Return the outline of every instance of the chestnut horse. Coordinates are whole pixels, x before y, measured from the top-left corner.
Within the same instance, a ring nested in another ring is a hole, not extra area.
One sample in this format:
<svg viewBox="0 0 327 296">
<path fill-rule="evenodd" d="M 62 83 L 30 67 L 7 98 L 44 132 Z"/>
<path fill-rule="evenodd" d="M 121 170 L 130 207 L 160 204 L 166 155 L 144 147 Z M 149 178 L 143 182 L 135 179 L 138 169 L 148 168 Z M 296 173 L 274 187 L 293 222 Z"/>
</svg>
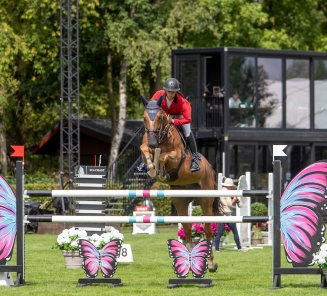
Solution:
<svg viewBox="0 0 327 296">
<path fill-rule="evenodd" d="M 176 190 L 185 190 L 189 189 L 206 190 L 212 190 L 217 189 L 216 174 L 209 162 L 201 154 L 200 165 L 200 170 L 195 172 L 190 172 L 190 163 L 192 156 L 185 147 L 180 135 L 175 126 L 168 123 L 168 117 L 161 107 L 163 96 L 157 101 L 148 101 L 141 96 L 145 108 L 144 113 L 144 121 L 145 133 L 140 148 L 144 162 L 146 166 L 148 175 L 160 182 L 170 185 L 171 189 Z M 201 206 L 204 216 L 218 215 L 220 210 L 220 205 L 219 198 L 209 197 L 199 197 L 195 198 L 189 197 L 171 197 L 171 200 L 175 207 L 179 216 L 188 216 L 188 204 L 194 200 Z M 186 246 L 191 252 L 191 223 L 182 223 L 185 232 Z M 213 252 L 211 252 L 211 256 L 208 261 L 208 270 L 212 272 L 217 271 L 218 265 L 214 260 Z M 207 239 L 212 239 L 211 223 L 205 223 L 205 234 Z M 156 148 L 160 148 L 160 152 L 158 161 L 155 160 L 155 152 Z M 156 162 L 158 167 L 154 166 Z"/>
</svg>

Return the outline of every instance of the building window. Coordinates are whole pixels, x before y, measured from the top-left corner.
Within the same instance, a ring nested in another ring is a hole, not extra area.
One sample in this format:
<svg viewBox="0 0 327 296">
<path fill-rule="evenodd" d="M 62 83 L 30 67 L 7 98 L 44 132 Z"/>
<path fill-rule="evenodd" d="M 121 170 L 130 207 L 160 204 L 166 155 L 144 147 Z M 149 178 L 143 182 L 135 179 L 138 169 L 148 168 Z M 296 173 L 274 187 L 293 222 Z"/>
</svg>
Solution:
<svg viewBox="0 0 327 296">
<path fill-rule="evenodd" d="M 266 190 L 268 189 L 268 179 L 269 173 L 273 173 L 273 157 L 272 153 L 273 147 L 272 145 L 258 145 L 258 175 L 257 173 L 258 179 L 257 189 Z"/>
<path fill-rule="evenodd" d="M 316 146 L 315 149 L 315 161 L 327 160 L 327 147 L 325 146 Z"/>
<path fill-rule="evenodd" d="M 314 129 L 327 129 L 327 119 L 326 121 L 327 113 L 327 60 L 315 60 L 314 63 L 314 117 Z"/>
<path fill-rule="evenodd" d="M 309 60 L 291 59 L 287 59 L 286 62 L 286 128 L 293 129 L 310 129 L 310 90 L 309 67 Z"/>
<path fill-rule="evenodd" d="M 230 75 L 229 79 L 230 83 L 229 88 L 230 97 L 227 102 L 228 102 L 230 113 L 230 126 L 251 128 L 256 126 L 254 108 L 254 104 L 255 76 L 255 57 L 237 56 L 231 56 L 229 59 L 229 71 Z"/>
<path fill-rule="evenodd" d="M 288 183 L 302 170 L 311 164 L 311 146 L 309 145 L 288 145 L 285 149 L 284 151 L 287 155 L 286 159 L 285 157 L 286 162 L 286 166 L 285 170 L 286 174 L 286 182 Z"/>
<path fill-rule="evenodd" d="M 251 172 L 251 188 L 253 188 L 255 181 L 254 176 L 255 178 L 255 145 L 229 145 L 230 164 L 229 171 L 229 177 L 234 179 L 238 179 L 241 175 L 245 175 L 246 172 Z"/>
<path fill-rule="evenodd" d="M 196 60 L 183 60 L 179 62 L 179 80 L 181 84 L 180 86 L 181 88 L 181 92 L 186 95 L 196 97 L 197 95 L 198 72 L 198 61 Z"/>
<path fill-rule="evenodd" d="M 273 58 L 258 58 L 257 78 L 258 116 L 258 127 L 271 128 L 282 128 L 282 63 L 281 59 Z"/>
</svg>

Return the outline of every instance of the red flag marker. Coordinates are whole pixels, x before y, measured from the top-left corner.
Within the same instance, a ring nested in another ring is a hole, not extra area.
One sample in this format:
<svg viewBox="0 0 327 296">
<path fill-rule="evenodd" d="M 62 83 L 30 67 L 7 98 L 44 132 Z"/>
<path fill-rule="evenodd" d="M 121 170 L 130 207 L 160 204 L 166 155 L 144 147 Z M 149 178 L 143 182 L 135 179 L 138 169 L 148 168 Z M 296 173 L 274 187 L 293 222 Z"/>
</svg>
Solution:
<svg viewBox="0 0 327 296">
<path fill-rule="evenodd" d="M 11 145 L 11 146 L 14 151 L 11 155 L 13 157 L 22 157 L 23 159 L 23 163 L 24 161 L 24 146 L 15 146 Z"/>
</svg>

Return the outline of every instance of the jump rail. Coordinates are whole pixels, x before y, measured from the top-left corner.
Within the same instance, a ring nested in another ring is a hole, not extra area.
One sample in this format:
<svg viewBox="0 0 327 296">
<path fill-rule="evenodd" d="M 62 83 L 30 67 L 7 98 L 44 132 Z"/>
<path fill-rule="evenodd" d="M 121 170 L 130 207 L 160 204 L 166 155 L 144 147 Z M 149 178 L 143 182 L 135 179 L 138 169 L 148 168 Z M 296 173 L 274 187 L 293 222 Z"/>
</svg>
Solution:
<svg viewBox="0 0 327 296">
<path fill-rule="evenodd" d="M 94 190 L 90 191 L 68 190 L 25 190 L 24 192 L 25 196 L 40 196 L 63 197 L 106 197 L 110 196 L 121 197 L 131 197 L 129 198 L 138 197 L 218 197 L 222 196 L 231 197 L 237 196 L 235 197 L 252 197 L 259 196 L 268 195 L 272 194 L 272 191 L 266 190 L 229 190 L 231 191 L 223 190 Z"/>
<path fill-rule="evenodd" d="M 48 222 L 71 223 L 80 223 L 84 222 L 93 223 L 240 223 L 265 222 L 273 220 L 271 216 L 46 216 L 26 215 L 25 220 L 32 222 Z"/>
</svg>

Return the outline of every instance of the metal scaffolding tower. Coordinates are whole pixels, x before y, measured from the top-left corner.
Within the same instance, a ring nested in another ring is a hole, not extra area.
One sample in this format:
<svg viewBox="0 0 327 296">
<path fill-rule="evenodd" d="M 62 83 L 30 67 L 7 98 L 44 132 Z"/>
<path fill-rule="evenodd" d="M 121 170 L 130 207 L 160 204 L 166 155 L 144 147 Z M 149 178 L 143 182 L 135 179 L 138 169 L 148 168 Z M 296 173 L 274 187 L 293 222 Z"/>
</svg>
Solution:
<svg viewBox="0 0 327 296">
<path fill-rule="evenodd" d="M 61 143 L 60 156 L 60 169 L 61 177 L 65 173 L 69 173 L 69 180 L 72 180 L 74 175 L 74 167 L 79 166 L 80 162 L 80 142 L 79 119 L 79 48 L 78 7 L 78 0 L 60 0 L 60 18 L 61 36 L 60 40 L 61 44 L 61 104 L 60 139 Z"/>
</svg>

